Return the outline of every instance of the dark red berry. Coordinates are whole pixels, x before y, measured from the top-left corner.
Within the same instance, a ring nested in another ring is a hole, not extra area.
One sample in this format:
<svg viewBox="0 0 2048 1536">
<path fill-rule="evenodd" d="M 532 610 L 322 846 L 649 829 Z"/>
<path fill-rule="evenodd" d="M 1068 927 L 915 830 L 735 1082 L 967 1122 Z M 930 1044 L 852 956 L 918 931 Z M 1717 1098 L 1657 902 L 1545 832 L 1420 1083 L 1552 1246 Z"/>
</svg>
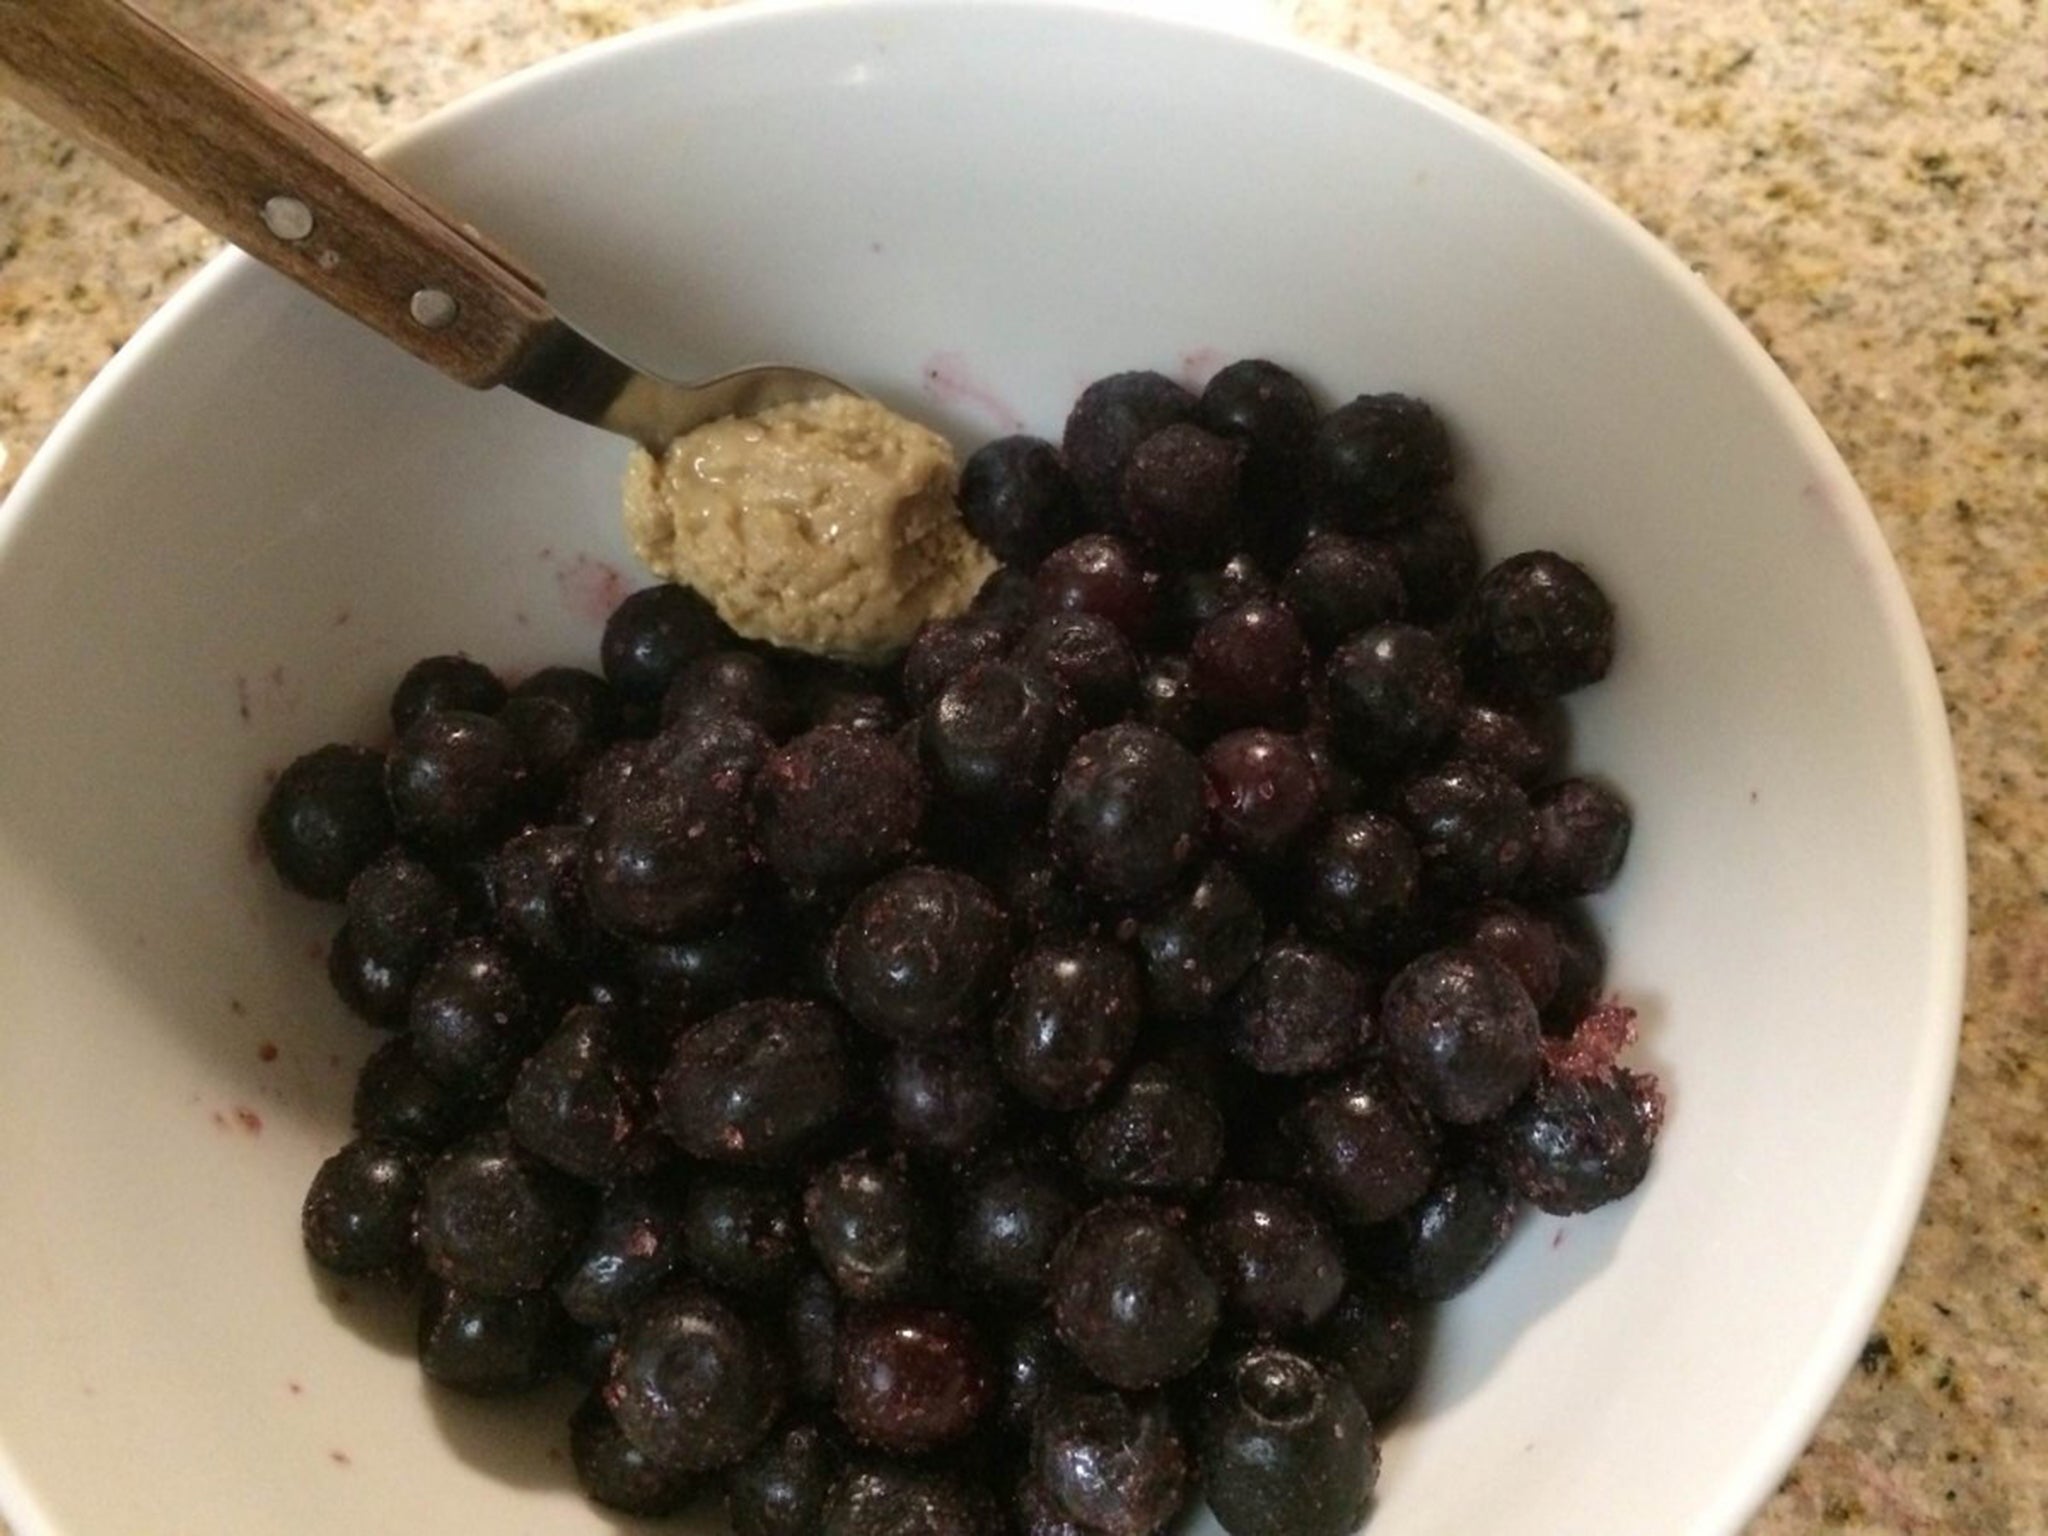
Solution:
<svg viewBox="0 0 2048 1536">
<path fill-rule="evenodd" d="M 1049 614 L 1031 623 L 1016 646 L 1015 660 L 1023 667 L 1049 678 L 1071 699 L 1083 723 L 1096 726 L 1125 717 L 1134 707 L 1138 685 L 1138 661 L 1128 642 L 1114 625 L 1097 614 L 1068 612 Z"/>
<path fill-rule="evenodd" d="M 934 1308 L 894 1305 L 853 1308 L 839 1338 L 835 1400 L 839 1416 L 858 1441 L 895 1454 L 915 1454 L 963 1439 L 974 1430 L 994 1400 L 993 1366 L 973 1325 L 957 1313 Z"/>
<path fill-rule="evenodd" d="M 1109 534 L 1087 534 L 1052 552 L 1041 564 L 1036 577 L 1037 605 L 1044 613 L 1096 613 L 1116 626 L 1133 645 L 1142 645 L 1152 626 L 1157 598 L 1157 577 L 1143 567 L 1130 545 Z"/>
<path fill-rule="evenodd" d="M 1190 653 L 1193 680 L 1207 708 L 1220 724 L 1285 726 L 1300 717 L 1304 704 L 1310 656 L 1301 628 L 1287 608 L 1271 600 L 1255 599 L 1210 620 L 1195 634 Z"/>
<path fill-rule="evenodd" d="M 1233 732 L 1212 742 L 1202 754 L 1217 841 L 1227 850 L 1254 859 L 1274 859 L 1294 847 L 1320 818 L 1326 806 L 1324 777 L 1308 746 L 1301 738 L 1270 730 L 1257 728 Z"/>
</svg>

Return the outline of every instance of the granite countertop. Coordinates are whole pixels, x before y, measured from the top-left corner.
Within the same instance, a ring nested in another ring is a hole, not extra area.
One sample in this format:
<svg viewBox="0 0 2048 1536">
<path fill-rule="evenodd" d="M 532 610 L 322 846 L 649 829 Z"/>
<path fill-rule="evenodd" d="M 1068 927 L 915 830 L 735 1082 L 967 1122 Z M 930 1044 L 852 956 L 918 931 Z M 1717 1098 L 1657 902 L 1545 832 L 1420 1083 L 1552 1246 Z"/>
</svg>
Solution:
<svg viewBox="0 0 2048 1536">
<path fill-rule="evenodd" d="M 2035 1052 L 2048 1012 L 2048 801 L 2043 794 L 2048 618 L 2048 47 L 2048 10 L 2032 0 L 1281 0 L 1292 26 L 1432 84 L 1545 148 L 1664 238 L 1741 314 L 1817 410 L 1873 503 L 1924 620 L 1949 705 L 1968 808 L 1972 930 L 1966 1028 L 1947 1139 L 1914 1244 L 1867 1348 L 1811 1446 L 1751 1529 L 1760 1536 L 1827 1531 L 1997 1536 L 2048 1531 L 2048 1076 Z M 0 101 L 0 493 L 10 485 L 60 412 L 135 326 L 215 248 L 210 236 Z M 361 0 L 155 0 L 152 6 L 360 143 L 521 64 L 684 8 L 668 0 L 441 0 L 429 7 Z"/>
</svg>

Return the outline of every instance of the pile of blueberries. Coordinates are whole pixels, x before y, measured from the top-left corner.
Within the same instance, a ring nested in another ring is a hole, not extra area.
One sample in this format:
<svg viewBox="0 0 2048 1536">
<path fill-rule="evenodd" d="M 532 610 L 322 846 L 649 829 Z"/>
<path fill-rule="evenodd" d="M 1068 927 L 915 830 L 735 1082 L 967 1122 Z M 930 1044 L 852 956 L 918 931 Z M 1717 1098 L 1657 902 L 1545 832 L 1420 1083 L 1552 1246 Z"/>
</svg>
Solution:
<svg viewBox="0 0 2048 1536">
<path fill-rule="evenodd" d="M 287 885 L 346 906 L 329 973 L 350 1009 L 391 1034 L 360 1074 L 353 1141 L 322 1166 L 303 1205 L 303 1241 L 327 1270 L 420 1286 L 418 1357 L 433 1381 L 470 1394 L 515 1393 L 567 1374 L 589 1386 L 568 1427 L 575 1471 L 593 1499 L 642 1516 L 677 1512 L 720 1490 L 740 1536 L 1146 1536 L 1202 1494 L 1232 1536 L 1341 1536 L 1365 1517 L 1378 1471 L 1377 1433 L 1418 1375 L 1425 1308 L 1469 1286 L 1502 1247 L 1521 1204 L 1572 1214 L 1628 1194 L 1645 1176 L 1662 1109 L 1655 1082 L 1618 1064 L 1631 1016 L 1601 999 L 1602 949 L 1571 903 L 1614 879 L 1632 823 L 1612 789 L 1562 772 L 1560 698 L 1609 670 L 1613 611 L 1587 572 L 1554 552 L 1517 554 L 1482 572 L 1439 417 L 1408 396 L 1365 395 L 1324 414 L 1292 373 L 1256 359 L 1228 366 L 1198 396 L 1151 371 L 1105 377 L 1075 404 L 1060 444 L 1011 436 L 978 451 L 962 471 L 963 515 L 1004 563 L 964 615 L 928 624 L 896 665 L 866 671 L 740 641 L 692 591 L 661 585 L 628 598 L 604 631 L 601 673 L 553 666 L 513 686 L 463 656 L 421 660 L 395 690 L 390 750 L 332 744 L 293 762 L 268 795 L 259 831 Z"/>
</svg>

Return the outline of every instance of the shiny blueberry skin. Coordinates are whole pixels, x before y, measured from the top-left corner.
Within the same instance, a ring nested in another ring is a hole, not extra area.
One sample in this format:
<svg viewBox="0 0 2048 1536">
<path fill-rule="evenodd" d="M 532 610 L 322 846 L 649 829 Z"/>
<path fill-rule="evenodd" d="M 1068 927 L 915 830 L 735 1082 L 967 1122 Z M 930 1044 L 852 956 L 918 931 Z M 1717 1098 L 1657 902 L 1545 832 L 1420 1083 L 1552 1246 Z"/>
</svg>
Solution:
<svg viewBox="0 0 2048 1536">
<path fill-rule="evenodd" d="M 993 1365 L 972 1322 L 957 1312 L 922 1306 L 883 1305 L 854 1307 L 841 1330 L 838 1346 L 835 1399 L 838 1416 L 858 1441 L 898 1455 L 918 1454 L 967 1437 L 989 1411 L 995 1396 Z"/>
<path fill-rule="evenodd" d="M 1390 981 L 1381 1000 L 1380 1027 L 1392 1064 L 1402 1083 L 1431 1114 L 1449 1123 L 1467 1125 L 1497 1117 L 1531 1084 L 1539 1061 L 1541 1036 L 1536 1009 L 1509 969 L 1490 956 L 1468 947 L 1431 951 L 1412 962 Z"/>
<path fill-rule="evenodd" d="M 394 833 L 392 813 L 384 792 L 385 762 L 381 754 L 362 748 L 337 744 L 320 748 L 295 760 L 271 787 L 257 824 L 264 850 L 284 883 L 299 893 L 330 901 L 343 899 L 351 881 L 391 844 Z"/>
<path fill-rule="evenodd" d="M 704 1160 L 770 1167 L 794 1161 L 836 1126 L 847 1109 L 851 1084 L 843 1024 L 835 1010 L 813 1001 L 762 999 L 736 1006 L 686 1031 L 677 1042 L 658 1089 L 664 1125 L 683 1150 Z"/>
<path fill-rule="evenodd" d="M 1420 1199 L 1429 1187 L 1437 1168 L 1437 1132 L 1427 1118 L 1377 1069 L 1366 1069 L 1344 1078 L 1310 1086 L 1286 1118 L 1283 1129 L 1296 1150 L 1302 1177 L 1340 1220 L 1357 1226 L 1386 1220 Z"/>
<path fill-rule="evenodd" d="M 1318 425 L 1310 447 L 1308 483 L 1313 507 L 1319 519 L 1348 532 L 1371 532 L 1394 526 L 1414 516 L 1426 499 L 1449 482 L 1452 470 L 1449 438 L 1441 421 L 1425 402 L 1399 394 L 1363 395 L 1330 412 Z"/>
<path fill-rule="evenodd" d="M 402 1275 L 413 1267 L 416 1259 L 415 1224 L 424 1188 L 418 1152 L 397 1143 L 357 1140 L 329 1157 L 317 1172 L 302 1207 L 302 1235 L 309 1255 L 324 1268 L 343 1275 Z"/>
<path fill-rule="evenodd" d="M 1221 1317 L 1220 1289 L 1202 1265 L 1173 1208 L 1147 1200 L 1126 1198 L 1106 1202 L 1083 1215 L 1069 1230 L 1053 1256 L 1050 1280 L 1051 1313 L 1059 1338 L 1095 1377 L 1127 1391 L 1147 1389 L 1186 1374 L 1202 1361 Z"/>
<path fill-rule="evenodd" d="M 1153 625 L 1157 604 L 1158 577 L 1143 566 L 1134 548 L 1112 534 L 1086 534 L 1052 552 L 1041 564 L 1035 578 L 1036 604 L 1041 613 L 1079 612 L 1097 614 L 1114 624 L 1133 645 L 1143 645 Z"/>
<path fill-rule="evenodd" d="M 393 733 L 403 736 L 424 715 L 454 710 L 494 716 L 508 700 L 507 687 L 491 669 L 462 654 L 425 657 L 407 670 L 394 691 L 388 710 Z"/>
<path fill-rule="evenodd" d="M 651 1178 L 621 1182 L 606 1193 L 560 1274 L 556 1288 L 565 1312 L 580 1325 L 613 1329 L 632 1309 L 664 1289 L 683 1263 L 682 1193 L 671 1178 Z"/>
<path fill-rule="evenodd" d="M 570 1255 L 582 1231 L 587 1214 L 585 1193 L 562 1174 L 520 1152 L 504 1132 L 488 1132 L 441 1155 L 426 1170 L 418 1220 L 419 1243 L 429 1270 L 451 1285 L 484 1296 L 504 1296 L 543 1288 Z"/>
<path fill-rule="evenodd" d="M 561 1360 L 562 1318 L 553 1298 L 541 1292 L 500 1295 L 463 1290 L 432 1279 L 425 1289 L 418 1320 L 417 1353 L 424 1374 L 441 1386 L 473 1396 L 507 1396 L 530 1390 L 553 1375 Z"/>
<path fill-rule="evenodd" d="M 622 1058 L 614 1020 L 607 1010 L 592 1005 L 570 1009 L 555 1033 L 521 1066 L 505 1104 L 511 1133 L 523 1149 L 564 1172 L 590 1183 L 607 1185 L 647 1160 L 646 1129 L 652 1111 L 645 1094 Z"/>
<path fill-rule="evenodd" d="M 1317 652 L 1326 653 L 1355 632 L 1404 617 L 1407 597 L 1394 562 L 1385 551 L 1369 543 L 1332 532 L 1312 538 L 1286 572 L 1281 587 L 1281 595 Z"/>
<path fill-rule="evenodd" d="M 929 1197 L 902 1163 L 858 1155 L 829 1165 L 813 1176 L 803 1195 L 803 1218 L 813 1252 L 842 1295 L 857 1302 L 901 1299 L 930 1285 L 941 1238 L 937 1214 Z"/>
<path fill-rule="evenodd" d="M 1030 1103 L 1051 1110 L 1077 1110 L 1094 1100 L 1122 1069 L 1136 1042 L 1143 1006 L 1139 969 L 1126 951 L 1096 938 L 1073 938 L 1042 943 L 1027 953 L 1016 967 L 1010 999 L 996 1020 L 993 1037 L 997 1067 L 1011 1088 Z"/>
<path fill-rule="evenodd" d="M 1188 886 L 1141 918 L 1134 937 L 1143 968 L 1148 1005 L 1155 1017 L 1189 1020 L 1205 1017 L 1254 964 L 1264 940 L 1264 921 L 1261 906 L 1250 888 L 1226 862 L 1218 860 L 1203 867 Z"/>
<path fill-rule="evenodd" d="M 976 665 L 948 683 L 922 717 L 920 740 L 924 763 L 936 789 L 953 798 L 1008 816 L 1041 805 L 1078 730 L 1073 704 L 1058 682 L 1039 668 L 996 660 Z"/>
<path fill-rule="evenodd" d="M 1135 901 L 1162 893 L 1190 863 L 1206 831 L 1205 785 L 1199 761 L 1170 737 L 1147 727 L 1124 723 L 1084 736 L 1069 756 L 1053 794 L 1050 817 L 1055 850 L 1080 882 L 1110 900 Z"/>
<path fill-rule="evenodd" d="M 1358 632 L 1335 649 L 1325 669 L 1324 697 L 1330 724 L 1340 749 L 1363 770 L 1391 772 L 1422 760 L 1444 740 L 1455 725 L 1463 697 L 1457 667 L 1435 635 L 1408 623 L 1387 623 Z"/>
<path fill-rule="evenodd" d="M 1465 667 L 1478 689 L 1504 699 L 1537 700 L 1554 698 L 1601 680 L 1611 667 L 1614 649 L 1614 613 L 1610 601 L 1584 567 L 1550 551 L 1533 551 L 1509 557 L 1481 576 L 1459 623 Z"/>
<path fill-rule="evenodd" d="M 629 595 L 607 619 L 599 653 L 604 674 L 621 696 L 640 705 L 658 705 L 685 665 L 729 641 L 729 633 L 702 596 L 687 587 L 669 584 L 649 587 Z"/>
<path fill-rule="evenodd" d="M 969 530 L 1005 565 L 1030 570 L 1054 548 L 1068 541 L 1079 531 L 1079 492 L 1055 445 L 1029 435 L 1011 435 L 988 442 L 969 456 L 961 471 L 958 496 L 962 517 Z"/>
<path fill-rule="evenodd" d="M 988 890 L 970 877 L 951 870 L 917 866 L 870 885 L 850 905 L 833 935 L 829 963 L 835 992 L 858 1023 L 893 1040 L 914 1043 L 963 1029 L 981 1018 L 992 1003 L 1010 955 L 1009 921 Z"/>
<path fill-rule="evenodd" d="M 402 836 L 429 846 L 457 851 L 478 848 L 502 827 L 517 805 L 524 788 L 525 764 L 508 729 L 495 718 L 473 712 L 448 710 L 422 715 L 399 739 L 386 766 L 386 786 L 395 823 Z"/>
<path fill-rule="evenodd" d="M 1225 1122 L 1211 1097 L 1185 1074 L 1162 1062 L 1142 1065 L 1077 1126 L 1072 1144 L 1075 1166 L 1091 1185 L 1106 1192 L 1179 1197 L 1194 1196 L 1210 1184 L 1221 1166 L 1225 1149 Z"/>
<path fill-rule="evenodd" d="M 1108 1389 L 1067 1388 L 1051 1393 L 1035 1418 L 1030 1451 L 1031 1474 L 1054 1506 L 1083 1529 L 1107 1536 L 1147 1536 L 1164 1528 L 1179 1512 L 1188 1495 L 1192 1460 L 1167 1400 L 1155 1394 L 1133 1397 Z"/>
<path fill-rule="evenodd" d="M 1204 1490 L 1212 1510 L 1231 1536 L 1351 1536 L 1365 1516 L 1378 1475 L 1379 1451 L 1373 1427 L 1348 1378 L 1303 1353 L 1262 1344 L 1225 1363 L 1203 1406 L 1197 1440 Z"/>
<path fill-rule="evenodd" d="M 626 1317 L 602 1396 L 629 1440 L 654 1466 L 679 1473 L 708 1471 L 736 1463 L 762 1441 L 783 1405 L 785 1390 L 783 1363 L 755 1325 L 706 1291 L 688 1290 L 648 1300 Z"/>
<path fill-rule="evenodd" d="M 1266 948 L 1230 1000 L 1224 1019 L 1225 1041 L 1233 1056 L 1256 1072 L 1280 1076 L 1299 1076 L 1342 1070 L 1358 1059 L 1373 1034 L 1370 998 L 1364 978 L 1352 964 L 1330 950 L 1297 941 L 1282 941 Z"/>
<path fill-rule="evenodd" d="M 1289 1336 L 1315 1325 L 1335 1307 L 1345 1287 L 1346 1259 L 1336 1233 L 1307 1197 L 1290 1186 L 1270 1183 L 1230 1182 L 1220 1187 L 1197 1227 L 1197 1242 L 1210 1273 L 1218 1278 L 1226 1316 L 1264 1336 Z"/>
</svg>

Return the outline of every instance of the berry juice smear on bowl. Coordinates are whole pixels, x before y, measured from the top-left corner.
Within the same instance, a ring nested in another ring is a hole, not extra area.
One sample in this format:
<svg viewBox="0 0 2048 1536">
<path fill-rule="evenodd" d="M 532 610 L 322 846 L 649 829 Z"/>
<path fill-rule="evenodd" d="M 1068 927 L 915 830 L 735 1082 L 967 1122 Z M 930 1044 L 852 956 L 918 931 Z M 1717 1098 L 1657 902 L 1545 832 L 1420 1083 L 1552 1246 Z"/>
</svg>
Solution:
<svg viewBox="0 0 2048 1536">
<path fill-rule="evenodd" d="M 843 1536 L 913 1516 L 930 1530 L 1151 1530 L 1199 1495 L 1225 1530 L 1733 1531 L 1802 1440 L 1889 1278 L 1926 1168 L 1952 1053 L 1960 890 L 1946 741 L 1912 618 L 1854 489 L 1783 381 L 1669 257 L 1527 152 L 1404 85 L 1284 47 L 1061 6 L 895 4 L 744 13 L 614 43 L 491 92 L 398 147 L 400 168 L 546 273 L 562 310 L 669 374 L 712 356 L 805 355 L 970 448 L 1022 421 L 1054 442 L 997 441 L 962 467 L 967 527 L 1004 569 L 879 670 L 773 652 L 677 586 L 630 597 L 600 629 L 556 574 L 626 566 L 615 452 L 533 410 L 447 388 L 233 260 L 199 283 L 104 378 L 23 482 L 0 561 L 0 693 L 33 753 L 0 756 L 0 909 L 9 927 L 0 1153 L 43 1171 L 0 1192 L 0 1280 L 27 1302 L 0 1321 L 0 1489 L 27 1530 L 150 1529 L 168 1506 L 209 1531 L 606 1527 L 612 1510 L 691 1510 L 705 1531 L 779 1507 Z M 891 390 L 943 354 L 991 384 L 1010 420 Z M 1200 349 L 1269 356 L 1193 383 L 1125 370 Z M 768 110 L 804 127 L 773 153 L 718 127 Z"/>
</svg>

